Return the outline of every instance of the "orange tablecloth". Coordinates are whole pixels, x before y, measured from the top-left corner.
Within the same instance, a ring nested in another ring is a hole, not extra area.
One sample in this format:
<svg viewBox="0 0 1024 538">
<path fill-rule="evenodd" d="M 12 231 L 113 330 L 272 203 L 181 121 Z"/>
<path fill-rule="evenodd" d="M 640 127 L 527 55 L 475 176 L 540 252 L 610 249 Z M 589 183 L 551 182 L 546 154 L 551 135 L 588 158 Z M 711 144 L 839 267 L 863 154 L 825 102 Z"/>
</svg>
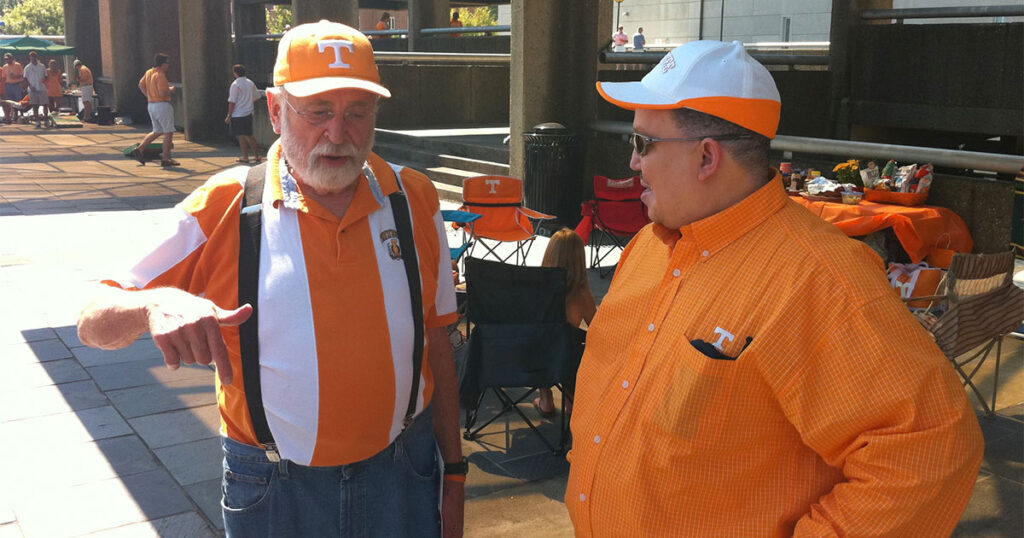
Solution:
<svg viewBox="0 0 1024 538">
<path fill-rule="evenodd" d="M 948 208 L 929 206 L 908 207 L 862 201 L 858 206 L 839 203 L 810 201 L 802 197 L 790 197 L 825 220 L 834 224 L 848 236 L 863 236 L 892 226 L 899 241 L 914 263 L 921 262 L 934 248 L 947 248 L 959 252 L 972 252 L 973 240 L 964 220 Z"/>
</svg>

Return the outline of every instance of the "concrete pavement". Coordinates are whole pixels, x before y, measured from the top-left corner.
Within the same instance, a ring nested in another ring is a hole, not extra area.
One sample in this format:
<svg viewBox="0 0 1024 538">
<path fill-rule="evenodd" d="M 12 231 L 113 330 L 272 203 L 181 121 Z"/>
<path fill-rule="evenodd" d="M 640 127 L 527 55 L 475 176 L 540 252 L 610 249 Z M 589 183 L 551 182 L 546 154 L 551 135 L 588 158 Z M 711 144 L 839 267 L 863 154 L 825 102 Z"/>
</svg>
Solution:
<svg viewBox="0 0 1024 538">
<path fill-rule="evenodd" d="M 141 139 L 142 128 L 87 125 L 84 129 L 40 131 L 30 126 L 0 126 L 0 292 L 4 307 L 0 312 L 0 485 L 0 538 L 71 536 L 217 536 L 222 532 L 219 511 L 220 454 L 217 439 L 219 425 L 211 369 L 191 366 L 168 372 L 151 341 L 145 338 L 124 350 L 105 352 L 85 347 L 76 339 L 76 315 L 96 281 L 131 266 L 172 205 L 214 173 L 233 165 L 238 148 L 229 144 L 207 145 L 178 141 L 174 156 L 183 166 L 170 170 L 125 159 L 119 150 Z M 562 501 L 568 464 L 562 458 L 549 455 L 519 421 L 497 422 L 477 442 L 463 441 L 473 467 L 467 483 L 467 536 L 570 536 L 572 531 Z M 981 420 L 989 446 L 973 499 L 956 534 L 960 536 L 1022 536 L 1024 525 L 1024 352 L 1016 342 L 1006 342 L 1000 376 L 1000 418 Z M 554 436 L 557 424 L 542 420 L 544 432 Z M 990 369 L 978 374 L 991 385 Z M 535 246 L 534 256 L 543 252 L 543 245 Z"/>
</svg>

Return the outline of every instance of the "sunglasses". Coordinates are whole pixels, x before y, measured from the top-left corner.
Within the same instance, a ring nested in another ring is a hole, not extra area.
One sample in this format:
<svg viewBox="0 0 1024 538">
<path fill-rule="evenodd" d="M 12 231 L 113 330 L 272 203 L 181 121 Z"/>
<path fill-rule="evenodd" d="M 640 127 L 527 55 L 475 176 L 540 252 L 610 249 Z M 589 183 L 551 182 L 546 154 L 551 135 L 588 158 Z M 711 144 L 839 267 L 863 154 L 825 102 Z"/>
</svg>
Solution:
<svg viewBox="0 0 1024 538">
<path fill-rule="evenodd" d="M 672 142 L 697 141 L 706 139 L 721 140 L 735 140 L 739 139 L 750 138 L 749 135 L 736 134 L 734 135 L 714 135 L 679 138 L 657 138 L 645 136 L 634 132 L 629 135 L 629 141 L 636 152 L 638 156 L 644 156 L 650 145 L 660 142 Z"/>
</svg>

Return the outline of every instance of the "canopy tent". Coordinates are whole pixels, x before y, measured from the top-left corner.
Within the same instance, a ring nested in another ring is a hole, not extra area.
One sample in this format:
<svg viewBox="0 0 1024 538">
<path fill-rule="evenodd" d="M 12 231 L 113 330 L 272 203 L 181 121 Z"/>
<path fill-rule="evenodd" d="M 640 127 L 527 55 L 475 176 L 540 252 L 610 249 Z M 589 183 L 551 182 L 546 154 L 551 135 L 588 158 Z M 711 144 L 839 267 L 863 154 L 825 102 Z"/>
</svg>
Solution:
<svg viewBox="0 0 1024 538">
<path fill-rule="evenodd" d="M 26 54 L 32 51 L 37 51 L 40 55 L 49 56 L 74 56 L 78 53 L 75 47 L 59 45 L 44 39 L 27 36 L 0 41 L 0 54 L 8 53 L 17 54 Z"/>
</svg>

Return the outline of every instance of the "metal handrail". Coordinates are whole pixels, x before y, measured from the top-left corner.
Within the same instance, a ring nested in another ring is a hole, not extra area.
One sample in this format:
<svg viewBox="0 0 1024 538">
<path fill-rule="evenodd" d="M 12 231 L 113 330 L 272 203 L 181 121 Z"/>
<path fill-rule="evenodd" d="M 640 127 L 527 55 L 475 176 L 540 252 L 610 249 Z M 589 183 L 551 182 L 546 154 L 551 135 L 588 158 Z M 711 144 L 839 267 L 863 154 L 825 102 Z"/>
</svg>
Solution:
<svg viewBox="0 0 1024 538">
<path fill-rule="evenodd" d="M 461 64 L 506 64 L 510 63 L 511 54 L 462 53 L 413 52 L 406 52 L 374 51 L 374 57 L 379 62 L 427 62 Z"/>
<path fill-rule="evenodd" d="M 999 5 L 997 6 L 971 6 L 916 8 L 890 9 L 872 9 L 861 11 L 861 18 L 867 20 L 937 18 L 997 17 L 1009 17 L 1024 16 L 1024 5 Z"/>
<path fill-rule="evenodd" d="M 764 65 L 829 65 L 829 55 L 821 55 L 779 54 L 754 52 L 749 54 Z M 610 52 L 604 51 L 599 54 L 599 62 L 605 63 L 658 64 L 666 52 Z"/>
<path fill-rule="evenodd" d="M 511 32 L 511 25 L 496 25 L 494 26 L 460 27 L 428 28 L 421 29 L 420 33 L 424 35 L 448 34 L 459 33 L 476 33 L 487 32 L 491 33 L 502 32 Z"/>
<path fill-rule="evenodd" d="M 775 150 L 838 156 L 845 158 L 852 156 L 886 156 L 901 161 L 927 163 L 942 166 L 1013 174 L 1019 172 L 1024 164 L 1024 156 L 888 144 L 778 135 L 771 143 L 771 148 Z M 602 120 L 590 122 L 588 126 L 592 131 L 623 135 L 632 134 L 632 125 L 627 122 Z"/>
</svg>

